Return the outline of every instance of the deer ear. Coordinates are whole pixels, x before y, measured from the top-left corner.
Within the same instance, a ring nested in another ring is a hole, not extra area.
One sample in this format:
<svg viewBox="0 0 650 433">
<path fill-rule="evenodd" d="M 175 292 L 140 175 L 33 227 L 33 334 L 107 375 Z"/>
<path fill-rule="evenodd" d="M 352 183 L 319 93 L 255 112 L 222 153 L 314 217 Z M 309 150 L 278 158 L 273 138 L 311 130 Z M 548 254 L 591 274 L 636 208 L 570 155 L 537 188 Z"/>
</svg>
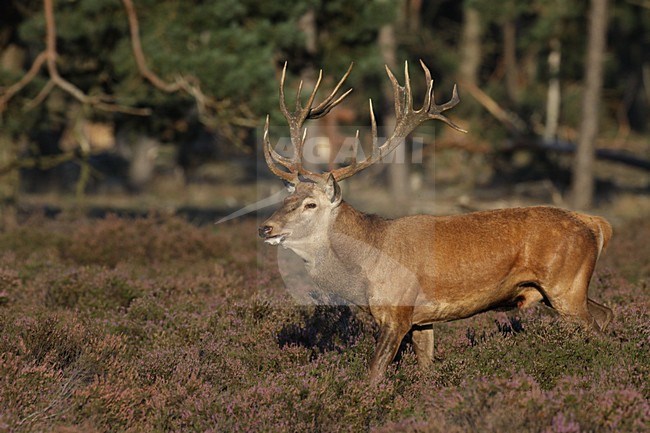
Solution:
<svg viewBox="0 0 650 433">
<path fill-rule="evenodd" d="M 334 206 L 338 206 L 342 200 L 342 196 L 340 187 L 336 181 L 333 174 L 331 172 L 328 176 L 325 187 L 325 191 L 330 201 Z"/>
<path fill-rule="evenodd" d="M 296 188 L 295 184 L 285 180 L 283 180 L 284 185 L 287 190 L 290 194 L 294 193 Z"/>
</svg>

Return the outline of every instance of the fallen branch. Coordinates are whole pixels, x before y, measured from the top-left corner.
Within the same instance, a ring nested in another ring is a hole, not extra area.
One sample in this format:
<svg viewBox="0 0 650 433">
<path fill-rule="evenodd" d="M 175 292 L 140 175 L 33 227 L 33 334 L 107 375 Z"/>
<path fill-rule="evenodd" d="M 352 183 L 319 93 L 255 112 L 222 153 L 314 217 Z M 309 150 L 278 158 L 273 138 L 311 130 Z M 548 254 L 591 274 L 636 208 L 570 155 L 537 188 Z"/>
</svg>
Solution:
<svg viewBox="0 0 650 433">
<path fill-rule="evenodd" d="M 474 140 L 465 136 L 458 138 L 452 136 L 439 138 L 424 136 L 423 151 L 426 156 L 440 150 L 450 150 L 448 149 L 461 150 L 469 153 L 478 154 L 489 154 L 492 150 L 489 144 L 483 141 Z"/>
<path fill-rule="evenodd" d="M 574 153 L 576 148 L 576 144 L 569 141 L 555 140 L 545 140 L 541 137 L 518 138 L 508 141 L 505 145 L 493 150 L 487 143 L 468 140 L 462 137 L 460 139 L 450 138 L 443 138 L 435 139 L 425 136 L 424 147 L 424 153 L 429 154 L 441 149 L 453 149 L 465 151 L 470 153 L 483 154 L 494 152 L 511 152 L 520 149 L 533 149 L 551 152 L 570 154 Z M 650 171 L 650 160 L 642 158 L 628 151 L 620 149 L 601 148 L 595 150 L 595 155 L 597 159 L 614 162 L 648 171 Z"/>
<path fill-rule="evenodd" d="M 72 152 L 68 152 L 60 154 L 36 157 L 21 158 L 17 158 L 6 164 L 2 167 L 0 167 L 0 177 L 9 173 L 17 169 L 26 168 L 38 168 L 42 170 L 46 170 L 68 161 L 75 159 L 76 155 Z"/>
<path fill-rule="evenodd" d="M 506 146 L 499 149 L 502 152 L 506 152 L 521 149 L 529 149 L 533 148 L 551 152 L 564 153 L 574 153 L 576 150 L 576 144 L 572 142 L 558 140 L 550 141 L 546 141 L 540 138 L 536 139 L 519 139 L 509 142 Z M 619 163 L 648 171 L 650 171 L 650 160 L 641 158 L 625 150 L 600 148 L 595 150 L 595 155 L 597 159 L 605 160 Z"/>
<path fill-rule="evenodd" d="M 524 138 L 528 130 L 526 124 L 519 116 L 503 108 L 493 99 L 474 84 L 466 82 L 461 82 L 462 86 L 489 112 L 518 137 L 512 141 L 505 147 L 498 149 L 501 151 L 508 151 L 520 148 L 534 148 L 562 153 L 574 153 L 576 148 L 575 143 L 558 140 L 545 140 L 541 137 Z M 595 154 L 596 158 L 624 164 L 630 166 L 650 171 L 650 160 L 640 158 L 626 151 L 613 149 L 596 149 Z"/>
</svg>

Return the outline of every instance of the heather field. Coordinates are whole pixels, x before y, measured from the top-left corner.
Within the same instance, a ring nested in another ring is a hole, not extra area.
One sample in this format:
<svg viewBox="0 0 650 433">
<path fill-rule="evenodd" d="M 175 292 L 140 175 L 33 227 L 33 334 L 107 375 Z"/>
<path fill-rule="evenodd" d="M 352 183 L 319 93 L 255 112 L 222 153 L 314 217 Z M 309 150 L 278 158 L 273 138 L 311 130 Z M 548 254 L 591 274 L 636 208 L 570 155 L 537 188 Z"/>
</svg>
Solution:
<svg viewBox="0 0 650 433">
<path fill-rule="evenodd" d="M 648 283 L 650 276 L 650 222 L 647 218 L 618 223 L 612 243 L 600 262 L 591 286 L 591 295 L 614 309 L 616 317 L 604 337 L 589 335 L 560 321 L 542 305 L 519 314 L 488 313 L 466 320 L 436 325 L 436 361 L 429 371 L 419 371 L 409 342 L 405 343 L 385 382 L 371 389 L 364 380 L 377 332 L 368 316 L 346 307 L 297 306 L 285 289 L 276 264 L 276 250 L 257 241 L 255 219 L 198 227 L 176 218 L 157 216 L 134 220 L 111 217 L 102 220 L 33 217 L 12 231 L 0 233 L 0 432 L 314 432 L 318 431 L 437 432 L 648 432 L 650 428 L 650 328 Z"/>
</svg>

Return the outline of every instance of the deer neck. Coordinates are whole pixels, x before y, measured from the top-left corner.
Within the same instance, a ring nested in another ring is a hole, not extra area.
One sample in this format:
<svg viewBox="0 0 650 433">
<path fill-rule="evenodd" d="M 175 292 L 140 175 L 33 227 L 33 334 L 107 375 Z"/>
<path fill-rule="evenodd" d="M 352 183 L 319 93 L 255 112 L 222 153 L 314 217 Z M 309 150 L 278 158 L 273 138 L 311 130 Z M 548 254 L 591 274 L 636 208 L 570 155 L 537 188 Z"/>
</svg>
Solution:
<svg viewBox="0 0 650 433">
<path fill-rule="evenodd" d="M 372 256 L 378 251 L 377 244 L 380 233 L 383 229 L 384 220 L 379 217 L 365 214 L 355 209 L 346 202 L 341 202 L 327 229 L 317 241 L 312 243 L 312 247 L 305 262 L 308 271 L 317 281 L 319 278 L 334 279 L 334 274 L 349 279 L 354 277 L 358 278 L 363 272 L 364 264 L 373 261 Z M 299 253 L 303 259 L 308 255 L 303 256 Z"/>
<path fill-rule="evenodd" d="M 331 227 L 329 234 L 330 242 L 336 250 L 349 250 L 352 252 L 365 251 L 368 247 L 376 248 L 380 240 L 385 227 L 388 221 L 376 215 L 369 215 L 357 210 L 346 202 L 342 202 L 338 215 Z"/>
<path fill-rule="evenodd" d="M 328 254 L 323 257 L 321 269 L 316 271 L 313 276 L 316 283 L 357 305 L 367 305 L 369 297 L 369 274 L 380 258 L 382 234 L 388 222 L 378 216 L 366 214 L 355 209 L 347 203 L 343 202 L 336 220 L 332 226 L 329 235 L 329 247 Z M 319 284 L 319 280 L 324 283 Z"/>
</svg>

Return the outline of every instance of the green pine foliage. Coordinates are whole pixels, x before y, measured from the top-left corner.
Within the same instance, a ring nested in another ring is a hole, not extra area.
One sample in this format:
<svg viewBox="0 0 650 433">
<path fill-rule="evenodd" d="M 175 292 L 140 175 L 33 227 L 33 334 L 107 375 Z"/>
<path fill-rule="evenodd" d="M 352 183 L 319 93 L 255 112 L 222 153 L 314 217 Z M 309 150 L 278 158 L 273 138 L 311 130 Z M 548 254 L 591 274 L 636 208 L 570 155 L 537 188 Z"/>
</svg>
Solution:
<svg viewBox="0 0 650 433">
<path fill-rule="evenodd" d="M 396 0 L 350 1 L 302 0 L 290 3 L 225 0 L 213 2 L 136 0 L 143 49 L 150 69 L 169 82 L 180 75 L 197 77 L 205 94 L 227 103 L 219 110 L 218 116 L 228 123 L 245 112 L 250 123 L 260 125 L 268 112 L 275 120 L 281 120 L 277 107 L 277 71 L 285 60 L 289 62 L 289 87 L 303 74 L 314 75 L 322 67 L 328 76 L 339 76 L 353 60 L 357 66 L 348 83 L 357 89 L 349 102 L 359 109 L 359 119 L 366 119 L 368 96 L 380 103 L 385 78 L 376 37 L 382 25 L 391 24 L 396 28 L 398 61 L 409 60 L 414 67 L 420 57 L 431 67 L 440 99 L 449 94 L 457 74 L 464 7 L 474 7 L 480 14 L 483 31 L 480 88 L 531 125 L 543 121 L 549 75 L 546 60 L 553 38 L 561 42 L 562 125 L 574 128 L 579 124 L 581 86 L 586 38 L 586 3 L 554 0 L 508 1 L 495 8 L 491 2 L 480 0 L 453 3 L 423 2 L 416 32 L 409 23 L 404 3 Z M 154 136 L 174 128 L 173 122 L 180 119 L 198 121 L 192 98 L 182 93 L 166 94 L 148 83 L 138 72 L 131 51 L 126 15 L 119 0 L 55 1 L 55 16 L 58 28 L 59 67 L 63 76 L 87 93 L 113 95 L 117 102 L 130 106 L 152 108 L 154 115 L 144 119 L 90 110 L 83 115 L 138 124 L 138 128 Z M 650 11 L 632 2 L 613 3 L 610 16 L 609 55 L 606 62 L 605 97 L 601 129 L 605 135 L 614 133 L 618 120 L 615 106 L 627 97 L 631 127 L 641 133 L 646 126 L 641 95 L 630 103 L 631 94 L 642 79 L 642 70 L 649 48 L 646 28 L 650 25 Z M 44 72 L 11 101 L 3 117 L 3 133 L 15 135 L 61 129 L 76 101 L 57 89 L 44 104 L 25 112 L 23 106 L 46 84 Z M 8 40 L 26 49 L 26 66 L 44 47 L 44 20 L 41 1 L 31 0 L 8 8 L 1 25 L 10 31 Z M 520 95 L 516 107 L 508 104 L 503 83 L 501 27 L 508 19 L 516 24 Z M 461 90 L 465 103 L 460 105 L 455 115 L 476 118 L 487 139 L 496 142 L 508 133 Z M 317 33 L 316 52 L 308 52 L 305 46 L 306 38 L 298 22 L 310 10 L 314 11 Z M 23 74 L 1 70 L 0 86 L 14 82 Z M 414 74 L 414 92 L 424 90 Z"/>
<path fill-rule="evenodd" d="M 223 0 L 217 2 L 144 0 L 135 2 L 143 48 L 149 68 L 162 78 L 171 82 L 179 75 L 196 77 L 204 93 L 217 99 L 231 102 L 224 109 L 236 112 L 241 105 L 259 119 L 268 112 L 277 113 L 277 89 L 276 70 L 285 60 L 290 63 L 290 73 L 298 73 L 306 67 L 318 68 L 327 65 L 328 73 L 340 73 L 353 60 L 358 65 L 352 82 L 361 82 L 360 76 L 371 69 L 376 76 L 380 63 L 375 45 L 377 28 L 394 17 L 395 2 L 391 1 L 298 1 L 290 5 L 274 2 Z M 167 94 L 147 83 L 137 70 L 132 53 L 126 15 L 120 2 L 115 0 L 90 0 L 81 2 L 55 2 L 55 16 L 57 25 L 58 65 L 62 75 L 88 94 L 107 94 L 123 105 L 153 108 L 156 117 L 146 121 L 154 134 L 169 120 L 187 117 L 192 111 L 193 100 L 185 94 Z M 14 23 L 18 40 L 25 45 L 33 56 L 44 49 L 44 17 L 35 1 L 25 9 L 20 21 Z M 27 116 L 18 109 L 45 84 L 44 73 L 11 102 L 12 110 L 6 114 L 8 130 L 18 133 L 23 132 L 26 118 L 34 116 L 34 110 Z M 320 34 L 317 53 L 306 53 L 304 35 L 299 28 L 298 21 L 310 8 L 316 11 L 318 30 Z M 64 122 L 71 98 L 57 90 L 53 96 L 63 100 L 41 106 L 39 116 L 53 118 L 51 127 Z M 8 74 L 0 77 L 3 83 L 15 81 L 20 76 Z M 114 115 L 96 112 L 94 116 L 112 117 Z"/>
</svg>

